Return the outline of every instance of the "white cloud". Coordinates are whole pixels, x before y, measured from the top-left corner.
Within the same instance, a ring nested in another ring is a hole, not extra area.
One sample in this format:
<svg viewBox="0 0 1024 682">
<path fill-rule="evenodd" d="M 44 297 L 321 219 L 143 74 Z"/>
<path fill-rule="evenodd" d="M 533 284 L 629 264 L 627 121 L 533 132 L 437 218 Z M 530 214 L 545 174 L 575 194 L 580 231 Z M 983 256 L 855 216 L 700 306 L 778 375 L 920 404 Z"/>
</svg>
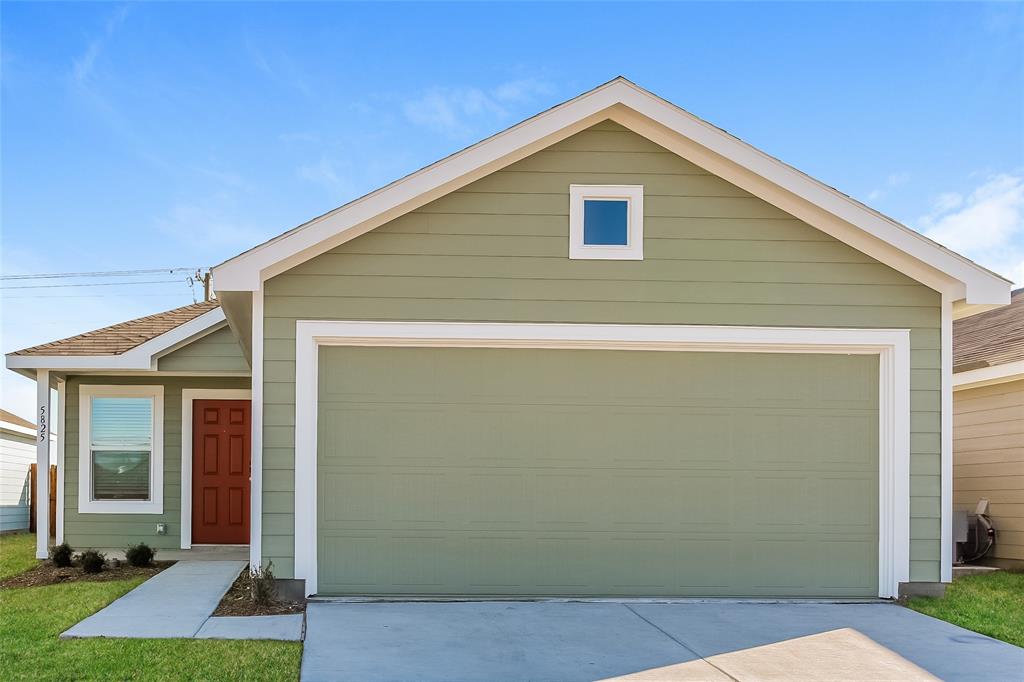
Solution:
<svg viewBox="0 0 1024 682">
<path fill-rule="evenodd" d="M 532 101 L 536 96 L 544 96 L 552 94 L 555 88 L 545 81 L 528 78 L 506 82 L 496 87 L 492 94 L 499 101 L 511 103 Z"/>
<path fill-rule="evenodd" d="M 463 88 L 433 88 L 414 98 L 405 101 L 402 107 L 406 118 L 413 123 L 452 137 L 462 137 L 471 134 L 479 123 L 504 119 L 510 115 L 508 107 L 526 103 L 553 92 L 553 87 L 546 82 L 538 79 L 527 78 L 508 81 L 488 90 L 473 87 Z"/>
<path fill-rule="evenodd" d="M 84 85 L 94 74 L 96 62 L 109 40 L 122 25 L 131 7 L 126 4 L 118 8 L 105 22 L 103 33 L 90 41 L 83 53 L 72 61 L 72 74 L 76 82 L 80 85 Z"/>
<path fill-rule="evenodd" d="M 911 177 L 910 173 L 906 172 L 901 172 L 899 173 L 890 174 L 887 179 L 887 185 L 890 187 L 895 187 L 903 185 L 910 181 Z"/>
<path fill-rule="evenodd" d="M 334 195 L 341 195 L 334 198 L 344 198 L 352 195 L 355 190 L 354 184 L 343 170 L 338 168 L 337 164 L 326 157 L 321 157 L 317 163 L 299 167 L 298 172 L 300 178 L 319 184 L 327 189 Z"/>
<path fill-rule="evenodd" d="M 988 178 L 965 197 L 957 193 L 946 193 L 936 197 L 931 211 L 919 219 L 918 226 L 927 236 L 1020 284 L 1024 281 L 1024 177 L 1010 174 L 998 174 Z"/>
<path fill-rule="evenodd" d="M 897 172 L 889 175 L 886 180 L 885 186 L 881 188 L 876 188 L 870 191 L 867 195 L 867 200 L 871 202 L 877 201 L 885 197 L 891 189 L 904 185 L 910 182 L 912 175 L 908 172 Z"/>
<path fill-rule="evenodd" d="M 218 258 L 222 256 L 222 250 L 230 246 L 232 250 L 246 249 L 267 239 L 270 235 L 265 231 L 238 218 L 234 199 L 228 193 L 222 192 L 195 202 L 183 202 L 173 205 L 166 215 L 155 220 L 154 224 L 160 232 L 189 244 L 201 245 L 208 255 L 216 252 Z M 203 254 L 197 252 L 197 256 L 202 258 Z"/>
<path fill-rule="evenodd" d="M 254 36 L 246 35 L 244 39 L 245 46 L 253 64 L 269 80 L 282 87 L 296 90 L 309 99 L 316 95 L 316 89 L 305 69 L 287 52 L 262 43 L 268 43 L 272 41 L 264 41 L 258 42 Z"/>
</svg>

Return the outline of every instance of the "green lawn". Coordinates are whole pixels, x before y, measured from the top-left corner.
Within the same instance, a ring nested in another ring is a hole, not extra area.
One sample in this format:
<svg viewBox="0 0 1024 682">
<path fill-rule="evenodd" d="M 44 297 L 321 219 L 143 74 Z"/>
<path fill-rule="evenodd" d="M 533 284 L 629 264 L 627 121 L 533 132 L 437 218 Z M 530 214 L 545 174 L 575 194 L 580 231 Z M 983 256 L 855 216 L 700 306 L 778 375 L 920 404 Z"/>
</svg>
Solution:
<svg viewBox="0 0 1024 682">
<path fill-rule="evenodd" d="M 67 583 L 51 586 L 0 590 L 0 679 L 67 680 L 297 680 L 301 653 L 300 643 L 171 639 L 163 640 L 108 639 L 58 640 L 60 633 L 142 582 L 141 578 L 120 581 Z M 35 540 L 23 541 L 19 535 L 17 541 L 0 540 L 0 566 L 6 575 L 17 566 L 31 567 Z"/>
<path fill-rule="evenodd" d="M 1024 572 L 999 571 L 984 575 L 968 576 L 956 579 L 948 588 L 943 598 L 916 597 L 909 600 L 906 605 L 917 611 L 1013 644 L 1024 647 Z"/>
<path fill-rule="evenodd" d="M 0 580 L 19 574 L 35 566 L 36 562 L 34 557 L 35 547 L 35 534 L 19 533 L 0 535 Z"/>
</svg>

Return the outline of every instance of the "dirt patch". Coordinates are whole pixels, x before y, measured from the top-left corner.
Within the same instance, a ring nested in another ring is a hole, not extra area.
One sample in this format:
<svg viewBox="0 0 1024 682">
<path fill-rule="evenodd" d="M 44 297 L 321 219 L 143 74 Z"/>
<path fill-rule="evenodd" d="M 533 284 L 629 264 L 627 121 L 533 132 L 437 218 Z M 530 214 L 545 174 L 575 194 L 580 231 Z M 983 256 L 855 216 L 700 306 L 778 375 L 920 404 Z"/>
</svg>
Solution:
<svg viewBox="0 0 1024 682">
<path fill-rule="evenodd" d="M 306 600 L 294 601 L 280 598 L 271 603 L 263 604 L 254 604 L 250 597 L 251 591 L 251 578 L 248 569 L 244 569 L 223 598 L 214 612 L 213 616 L 255 616 L 292 614 L 305 612 Z"/>
<path fill-rule="evenodd" d="M 0 582 L 0 588 L 18 588 L 42 586 L 71 582 L 101 582 L 121 580 L 137 577 L 149 578 L 176 563 L 172 561 L 157 561 L 148 567 L 135 567 L 123 562 L 116 564 L 108 564 L 102 572 L 95 574 L 87 574 L 76 564 L 70 567 L 60 568 L 47 561 L 43 561 L 34 568 Z"/>
</svg>

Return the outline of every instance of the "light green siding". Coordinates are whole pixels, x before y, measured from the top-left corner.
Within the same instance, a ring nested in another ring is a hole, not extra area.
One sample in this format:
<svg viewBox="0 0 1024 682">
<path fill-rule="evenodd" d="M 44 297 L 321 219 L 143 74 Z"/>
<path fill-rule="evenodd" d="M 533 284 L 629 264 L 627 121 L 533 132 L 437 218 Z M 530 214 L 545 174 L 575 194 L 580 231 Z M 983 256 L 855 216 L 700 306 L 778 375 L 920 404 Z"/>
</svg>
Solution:
<svg viewBox="0 0 1024 682">
<path fill-rule="evenodd" d="M 268 280 L 264 295 L 264 487 L 263 552 L 283 577 L 293 571 L 293 482 L 295 321 L 299 319 L 433 320 L 870 327 L 911 328 L 912 366 L 912 580 L 939 580 L 939 475 L 940 295 L 631 132 L 606 121 Z M 645 261 L 572 261 L 568 259 L 568 187 L 569 183 L 638 184 L 645 185 Z"/>
<path fill-rule="evenodd" d="M 65 495 L 65 540 L 76 549 L 95 548 L 123 548 L 130 543 L 143 541 L 158 549 L 180 548 L 181 500 L 181 391 L 187 388 L 241 389 L 251 387 L 249 378 L 219 377 L 121 377 L 69 376 L 66 387 L 64 429 L 65 455 L 64 459 Z M 163 514 L 82 514 L 78 513 L 79 477 L 79 388 L 83 385 L 164 385 L 164 454 Z M 167 523 L 168 533 L 162 536 L 156 534 L 156 524 L 160 522 Z"/>
<path fill-rule="evenodd" d="M 248 372 L 250 368 L 244 357 L 240 346 L 229 328 L 226 326 L 158 359 L 158 367 L 159 371 L 236 372 Z"/>
<path fill-rule="evenodd" d="M 876 596 L 878 588 L 878 356 L 564 350 L 325 347 L 321 349 L 318 425 L 318 592 L 322 594 L 544 595 L 619 596 L 671 595 Z"/>
</svg>

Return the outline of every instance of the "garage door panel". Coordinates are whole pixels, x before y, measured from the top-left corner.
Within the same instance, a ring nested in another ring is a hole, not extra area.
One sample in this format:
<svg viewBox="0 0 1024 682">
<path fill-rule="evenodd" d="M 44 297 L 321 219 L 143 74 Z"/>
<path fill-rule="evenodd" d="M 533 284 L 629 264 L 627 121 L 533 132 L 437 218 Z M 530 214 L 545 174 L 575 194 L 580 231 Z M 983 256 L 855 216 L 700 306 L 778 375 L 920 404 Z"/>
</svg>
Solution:
<svg viewBox="0 0 1024 682">
<path fill-rule="evenodd" d="M 744 565 L 744 582 L 748 582 L 756 588 L 783 593 L 804 589 L 809 585 L 811 573 L 808 564 L 811 559 L 811 543 L 804 538 L 797 536 L 788 537 L 759 537 L 751 539 L 751 562 Z"/>
<path fill-rule="evenodd" d="M 330 491 L 330 495 L 322 500 L 320 514 L 326 524 L 343 524 L 372 525 L 381 521 L 380 509 L 387 501 L 382 494 L 379 476 L 375 473 L 357 471 L 350 468 L 342 470 L 323 470 L 319 473 L 322 478 L 323 490 Z"/>
<path fill-rule="evenodd" d="M 787 530 L 804 527 L 815 509 L 793 502 L 797 500 L 809 500 L 811 492 L 807 478 L 802 476 L 754 475 L 750 489 L 754 503 L 754 513 L 753 524 L 755 528 L 767 531 Z"/>
<path fill-rule="evenodd" d="M 822 476 L 816 479 L 814 487 L 817 503 L 813 508 L 814 513 L 812 519 L 821 531 L 832 531 L 837 530 L 849 532 L 871 534 L 877 529 L 878 523 L 877 507 L 864 505 L 864 500 L 874 498 L 877 494 L 878 481 L 876 477 L 862 476 L 858 477 L 848 476 Z"/>
<path fill-rule="evenodd" d="M 730 529 L 736 521 L 735 512 L 736 481 L 730 476 L 716 476 L 699 473 L 688 473 L 687 475 L 677 476 L 673 482 L 674 496 L 677 501 L 674 516 L 680 531 L 694 530 L 721 531 Z"/>
<path fill-rule="evenodd" d="M 400 526 L 405 525 L 412 528 L 442 525 L 449 520 L 444 512 L 450 492 L 447 488 L 448 480 L 444 473 L 432 469 L 423 471 L 394 471 L 389 474 L 388 494 L 383 500 L 390 523 Z"/>
<path fill-rule="evenodd" d="M 877 581 L 877 357 L 715 353 L 403 348 L 326 348 L 321 350 L 318 462 L 319 589 L 323 594 L 764 595 L 874 595 Z M 839 386 L 838 399 L 828 399 L 829 386 Z M 766 387 L 780 376 L 787 382 Z"/>
<path fill-rule="evenodd" d="M 674 585 L 679 594 L 727 594 L 730 586 L 736 584 L 732 574 L 736 558 L 735 542 L 731 539 L 703 536 L 676 539 L 677 552 Z"/>
<path fill-rule="evenodd" d="M 602 489 L 602 481 L 597 475 L 586 472 L 549 470 L 540 472 L 536 476 L 534 506 L 537 525 L 541 530 L 572 530 L 585 529 L 600 522 L 600 516 L 595 509 L 596 503 L 604 499 L 608 492 Z"/>
<path fill-rule="evenodd" d="M 872 590 L 877 583 L 877 542 L 874 537 L 867 535 L 857 539 L 848 539 L 822 540 L 813 558 L 815 565 L 813 574 L 821 588 L 829 592 L 852 591 L 859 589 L 865 592 Z M 862 561 L 865 556 L 874 558 L 873 562 Z"/>
<path fill-rule="evenodd" d="M 451 575 L 452 571 L 448 564 L 451 560 L 447 539 L 444 535 L 435 535 L 428 533 L 421 533 L 414 535 L 398 535 L 388 538 L 388 561 L 385 568 L 391 572 L 390 583 L 400 590 L 415 593 L 429 592 L 445 587 L 445 577 Z"/>
</svg>

